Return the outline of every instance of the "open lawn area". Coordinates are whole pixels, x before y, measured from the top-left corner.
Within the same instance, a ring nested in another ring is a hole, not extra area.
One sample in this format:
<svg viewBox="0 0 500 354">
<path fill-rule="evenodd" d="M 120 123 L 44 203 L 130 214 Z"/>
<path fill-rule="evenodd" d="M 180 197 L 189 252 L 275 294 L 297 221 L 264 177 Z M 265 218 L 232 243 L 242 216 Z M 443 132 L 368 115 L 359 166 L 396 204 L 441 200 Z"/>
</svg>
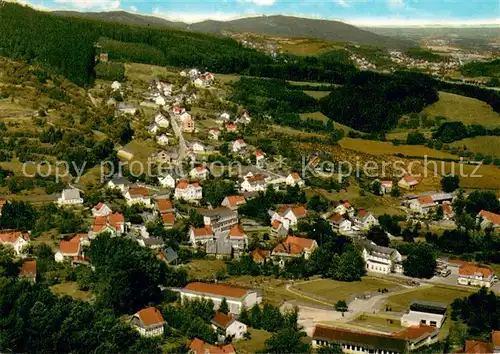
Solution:
<svg viewBox="0 0 500 354">
<path fill-rule="evenodd" d="M 283 51 L 295 55 L 304 56 L 315 55 L 338 49 L 343 48 L 341 45 L 337 45 L 331 42 L 325 40 L 310 38 L 296 38 L 292 39 L 280 40 L 279 43 Z"/>
<path fill-rule="evenodd" d="M 330 91 L 303 91 L 303 92 L 312 97 L 318 100 L 329 95 L 330 93 Z"/>
<path fill-rule="evenodd" d="M 450 144 L 450 147 L 455 147 L 460 148 L 465 146 L 467 149 L 467 151 L 471 151 L 474 153 L 480 153 L 484 155 L 488 155 L 500 157 L 500 136 L 480 136 L 478 137 L 468 138 L 458 141 L 456 141 Z"/>
<path fill-rule="evenodd" d="M 252 337 L 248 340 L 241 340 L 233 342 L 235 350 L 239 353 L 254 353 L 261 352 L 265 345 L 265 341 L 270 338 L 272 334 L 264 330 L 248 328 L 248 331 Z"/>
<path fill-rule="evenodd" d="M 318 297 L 332 303 L 332 304 L 339 300 L 346 300 L 349 296 L 366 292 L 371 292 L 379 290 L 377 289 L 392 288 L 399 286 L 396 283 L 381 279 L 368 276 L 357 282 L 344 282 L 327 279 L 320 279 L 303 282 L 294 285 L 293 288 Z"/>
<path fill-rule="evenodd" d="M 125 63 L 125 73 L 126 77 L 132 80 L 137 80 L 141 81 L 146 82 L 159 77 L 178 76 L 179 72 L 171 68 L 164 67 L 145 64 L 133 63 Z"/>
<path fill-rule="evenodd" d="M 319 133 L 307 132 L 295 129 L 289 127 L 276 125 L 271 125 L 272 129 L 276 132 L 296 137 L 298 136 L 307 137 L 325 137 L 325 135 Z"/>
<path fill-rule="evenodd" d="M 452 173 L 462 176 L 460 179 L 460 185 L 462 188 L 473 189 L 487 189 L 500 190 L 500 168 L 492 165 L 479 165 L 481 166 L 436 161 L 436 164 L 432 163 L 435 161 L 429 161 L 427 165 L 428 175 L 430 176 L 435 174 L 437 169 L 437 176 Z"/>
<path fill-rule="evenodd" d="M 188 274 L 191 279 L 198 279 L 213 280 L 215 275 L 219 271 L 226 271 L 226 266 L 224 261 L 215 259 L 195 259 L 186 265 L 187 270 Z"/>
<path fill-rule="evenodd" d="M 122 150 L 127 152 L 133 154 L 131 161 L 139 161 L 146 164 L 151 154 L 157 150 L 154 146 L 153 142 L 149 140 L 145 141 L 146 140 L 133 140 L 130 142 L 121 149 Z M 123 156 L 119 151 L 118 156 L 124 160 L 129 160 L 124 154 Z M 144 165 L 144 169 L 146 169 L 146 165 Z"/>
<path fill-rule="evenodd" d="M 54 294 L 63 296 L 66 295 L 76 299 L 87 301 L 93 300 L 94 296 L 91 292 L 87 291 L 83 291 L 78 289 L 78 284 L 75 282 L 64 282 L 66 283 L 57 284 L 50 287 L 50 289 Z"/>
<path fill-rule="evenodd" d="M 392 311 L 396 312 L 405 311 L 408 307 L 412 300 L 421 300 L 444 303 L 448 305 L 456 298 L 468 296 L 474 292 L 472 289 L 465 288 L 446 286 L 425 285 L 417 288 L 395 293 L 389 296 L 386 302 L 381 306 L 381 311 L 385 310 L 386 305 L 387 306 L 391 307 Z"/>
<path fill-rule="evenodd" d="M 341 147 L 373 155 L 387 155 L 402 154 L 406 156 L 428 156 L 434 158 L 444 158 L 457 159 L 457 157 L 448 153 L 428 148 L 424 146 L 416 145 L 401 145 L 397 146 L 389 142 L 349 138 L 344 138 L 339 142 Z"/>
<path fill-rule="evenodd" d="M 474 124 L 480 124 L 486 127 L 491 128 L 500 127 L 500 115 L 494 111 L 492 107 L 485 102 L 475 99 L 445 92 L 439 92 L 439 100 L 422 111 L 432 116 L 441 116 L 446 117 L 451 121 L 460 121 L 467 125 Z"/>
<path fill-rule="evenodd" d="M 385 316 L 382 314 L 375 315 L 371 314 L 363 313 L 348 323 L 364 327 L 368 329 L 386 331 L 389 333 L 401 331 L 405 328 L 400 325 L 400 318 L 392 316 Z"/>
</svg>

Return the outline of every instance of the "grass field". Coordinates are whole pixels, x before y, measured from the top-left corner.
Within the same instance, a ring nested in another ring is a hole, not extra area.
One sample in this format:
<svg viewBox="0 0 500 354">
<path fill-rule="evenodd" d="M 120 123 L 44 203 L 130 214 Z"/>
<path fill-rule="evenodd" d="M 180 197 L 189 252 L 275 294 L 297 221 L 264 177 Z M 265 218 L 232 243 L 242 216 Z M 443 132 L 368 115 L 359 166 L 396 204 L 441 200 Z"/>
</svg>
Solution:
<svg viewBox="0 0 500 354">
<path fill-rule="evenodd" d="M 66 283 L 57 284 L 50 287 L 50 289 L 54 294 L 64 296 L 62 295 L 66 295 L 76 299 L 87 301 L 93 300 L 94 296 L 91 292 L 87 291 L 82 291 L 78 289 L 78 284 L 75 282 L 64 282 Z"/>
<path fill-rule="evenodd" d="M 481 153 L 485 155 L 500 156 L 500 136 L 478 136 L 480 137 L 468 138 L 454 142 L 450 144 L 450 147 L 455 147 L 459 148 L 465 146 L 466 146 L 468 151 L 472 151 L 474 153 Z"/>
<path fill-rule="evenodd" d="M 313 294 L 329 302 L 334 303 L 339 300 L 346 300 L 349 296 L 366 292 L 370 292 L 385 288 L 393 288 L 397 286 L 397 284 L 392 282 L 377 278 L 369 277 L 364 277 L 361 281 L 355 282 L 344 282 L 327 279 L 321 279 L 300 283 L 293 286 L 293 288 L 303 291 L 310 294 Z"/>
<path fill-rule="evenodd" d="M 264 330 L 248 328 L 248 331 L 252 337 L 248 340 L 242 340 L 233 342 L 235 350 L 239 353 L 254 353 L 261 352 L 264 348 L 266 340 L 270 338 L 272 334 Z"/>
<path fill-rule="evenodd" d="M 340 142 L 341 147 L 373 155 L 384 155 L 403 154 L 407 156 L 428 156 L 434 158 L 448 158 L 457 159 L 457 157 L 448 153 L 432 149 L 418 145 L 413 146 L 405 145 L 396 146 L 389 142 L 348 138 L 343 138 Z"/>
<path fill-rule="evenodd" d="M 444 303 L 448 305 L 456 298 L 469 296 L 475 291 L 465 288 L 429 285 L 431 286 L 423 286 L 403 292 L 395 293 L 389 296 L 386 302 L 382 305 L 381 310 L 385 310 L 385 307 L 388 306 L 392 308 L 392 311 L 396 312 L 405 311 L 408 307 L 412 300 L 421 300 Z"/>
<path fill-rule="evenodd" d="M 296 55 L 302 56 L 315 55 L 334 50 L 339 49 L 344 47 L 327 41 L 318 39 L 308 39 L 291 39 L 283 40 L 279 41 L 283 51 L 289 53 Z"/>
<path fill-rule="evenodd" d="M 330 93 L 330 91 L 303 91 L 303 92 L 312 97 L 318 100 L 329 95 Z"/>
<path fill-rule="evenodd" d="M 284 134 L 292 136 L 313 137 L 325 137 L 325 135 L 324 134 L 309 132 L 302 131 L 300 130 L 294 129 L 290 127 L 276 125 L 272 125 L 272 128 L 275 132 Z"/>
<path fill-rule="evenodd" d="M 139 161 L 146 164 L 151 154 L 157 150 L 151 141 L 137 140 L 133 140 L 122 148 L 123 149 L 133 154 L 133 158 L 132 161 Z M 146 165 L 144 164 L 144 169 L 146 169 Z"/>
<path fill-rule="evenodd" d="M 299 114 L 302 120 L 303 119 L 311 119 L 315 120 L 320 121 L 326 124 L 329 120 L 330 119 L 321 112 L 313 112 L 311 113 L 303 113 Z M 358 131 L 340 123 L 334 121 L 334 128 L 337 129 L 343 129 L 346 134 L 350 131 L 355 131 L 359 133 Z M 310 91 L 313 92 L 317 92 L 315 91 Z"/>
<path fill-rule="evenodd" d="M 190 278 L 196 279 L 200 279 L 213 280 L 215 275 L 219 271 L 224 271 L 226 268 L 224 261 L 215 259 L 196 259 L 187 264 L 187 271 Z"/>
<path fill-rule="evenodd" d="M 500 127 L 500 115 L 493 111 L 492 107 L 482 101 L 475 99 L 449 93 L 439 92 L 439 101 L 425 108 L 422 112 L 434 116 L 441 116 L 449 118 L 452 121 L 462 121 L 465 125 L 474 124 L 479 124 L 491 128 Z"/>
<path fill-rule="evenodd" d="M 460 185 L 462 188 L 479 189 L 485 189 L 500 190 L 500 170 L 497 166 L 489 165 L 484 165 L 478 166 L 436 161 L 434 165 L 433 161 L 429 161 L 427 167 L 429 176 L 435 174 L 438 176 L 451 173 L 460 175 Z"/>
</svg>

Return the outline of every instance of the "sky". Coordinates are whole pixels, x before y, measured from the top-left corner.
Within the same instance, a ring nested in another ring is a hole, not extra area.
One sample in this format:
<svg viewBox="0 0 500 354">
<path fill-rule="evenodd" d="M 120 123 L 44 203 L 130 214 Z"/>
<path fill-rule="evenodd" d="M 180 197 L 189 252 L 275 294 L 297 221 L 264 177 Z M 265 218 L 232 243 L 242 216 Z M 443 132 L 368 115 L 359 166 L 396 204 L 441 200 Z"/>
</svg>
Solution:
<svg viewBox="0 0 500 354">
<path fill-rule="evenodd" d="M 337 20 L 361 26 L 422 25 L 466 25 L 495 24 L 500 26 L 500 0 L 322 0 L 172 0 L 13 0 L 23 3 L 27 3 L 44 10 L 61 9 L 83 11 L 99 11 L 122 10 L 160 17 L 170 20 L 182 21 L 191 23 L 209 19 L 219 20 L 223 21 L 252 16 L 281 14 L 305 17 Z"/>
</svg>

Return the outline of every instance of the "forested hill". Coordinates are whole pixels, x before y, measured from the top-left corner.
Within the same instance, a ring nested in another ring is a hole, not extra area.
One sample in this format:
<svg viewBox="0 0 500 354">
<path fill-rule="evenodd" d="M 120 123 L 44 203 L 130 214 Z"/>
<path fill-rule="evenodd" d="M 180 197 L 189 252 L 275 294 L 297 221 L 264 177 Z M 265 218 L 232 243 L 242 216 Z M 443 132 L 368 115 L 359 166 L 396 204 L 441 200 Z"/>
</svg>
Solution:
<svg viewBox="0 0 500 354">
<path fill-rule="evenodd" d="M 54 13 L 58 14 L 105 20 L 135 25 L 166 27 L 178 27 L 201 32 L 219 34 L 224 31 L 228 31 L 237 33 L 248 32 L 265 35 L 285 37 L 305 37 L 314 38 L 337 42 L 350 42 L 362 45 L 377 46 L 393 49 L 405 49 L 416 45 L 409 40 L 380 35 L 360 28 L 337 21 L 311 19 L 288 16 L 263 16 L 246 18 L 230 21 L 217 21 L 209 20 L 192 24 L 168 21 L 160 18 L 118 11 L 100 13 L 94 12 L 59 11 Z"/>
<path fill-rule="evenodd" d="M 175 29 L 142 27 L 73 17 L 64 17 L 44 12 L 37 11 L 29 7 L 6 2 L 0 9 L 0 55 L 28 62 L 34 62 L 65 76 L 72 81 L 80 85 L 88 85 L 92 82 L 95 52 L 94 45 L 98 39 L 104 37 L 113 42 L 115 51 L 110 53 L 111 60 L 116 53 L 121 59 L 151 64 L 181 66 L 195 66 L 221 73 L 242 72 L 253 63 L 267 64 L 271 62 L 270 57 L 251 49 L 245 48 L 232 39 Z"/>
</svg>

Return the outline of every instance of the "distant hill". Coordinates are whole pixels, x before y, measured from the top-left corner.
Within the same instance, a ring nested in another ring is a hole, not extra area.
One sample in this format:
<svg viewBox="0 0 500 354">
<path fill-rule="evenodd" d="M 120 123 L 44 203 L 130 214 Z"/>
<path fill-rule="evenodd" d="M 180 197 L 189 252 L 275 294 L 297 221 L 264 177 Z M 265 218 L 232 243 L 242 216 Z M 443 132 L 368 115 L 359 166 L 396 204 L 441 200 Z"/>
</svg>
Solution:
<svg viewBox="0 0 500 354">
<path fill-rule="evenodd" d="M 72 11 L 56 11 L 52 13 L 67 16 L 73 16 L 98 19 L 136 25 L 160 27 L 172 27 L 183 28 L 206 33 L 220 34 L 226 31 L 238 33 L 249 32 L 264 35 L 284 37 L 304 37 L 315 38 L 335 42 L 349 42 L 362 45 L 377 46 L 392 49 L 405 49 L 416 45 L 412 41 L 404 39 L 390 37 L 377 34 L 337 21 L 308 19 L 304 18 L 287 16 L 264 16 L 245 18 L 226 22 L 209 20 L 192 24 L 168 21 L 157 17 L 134 14 L 123 11 L 101 12 L 89 12 L 83 13 Z"/>
<path fill-rule="evenodd" d="M 172 22 L 158 17 L 136 14 L 131 13 L 124 11 L 96 12 L 61 11 L 54 11 L 50 13 L 58 15 L 78 17 L 94 19 L 105 21 L 110 21 L 133 25 L 145 26 L 162 27 L 175 27 L 186 28 L 187 24 L 180 22 Z"/>
</svg>

